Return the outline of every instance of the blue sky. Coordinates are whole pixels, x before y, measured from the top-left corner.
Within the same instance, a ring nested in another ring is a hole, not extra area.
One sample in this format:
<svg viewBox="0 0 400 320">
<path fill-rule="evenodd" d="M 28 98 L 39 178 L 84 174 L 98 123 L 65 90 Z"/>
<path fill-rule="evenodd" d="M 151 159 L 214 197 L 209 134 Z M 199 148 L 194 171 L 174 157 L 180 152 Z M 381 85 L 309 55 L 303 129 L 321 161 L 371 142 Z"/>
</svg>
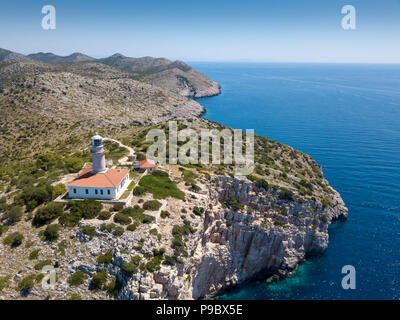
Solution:
<svg viewBox="0 0 400 320">
<path fill-rule="evenodd" d="M 116 0 L 112 1 L 90 0 L 12 0 L 0 2 L 0 47 L 27 54 L 40 51 L 66 55 L 78 51 L 96 57 L 103 57 L 118 52 L 128 56 L 153 56 L 190 61 L 227 61 L 308 62 L 400 62 L 400 0 L 264 0 L 253 1 L 219 0 Z M 357 30 L 343 30 L 341 26 L 341 7 L 347 4 L 355 6 L 357 13 Z M 42 30 L 41 25 L 41 8 L 48 4 L 55 5 L 57 16 L 57 30 Z"/>
</svg>

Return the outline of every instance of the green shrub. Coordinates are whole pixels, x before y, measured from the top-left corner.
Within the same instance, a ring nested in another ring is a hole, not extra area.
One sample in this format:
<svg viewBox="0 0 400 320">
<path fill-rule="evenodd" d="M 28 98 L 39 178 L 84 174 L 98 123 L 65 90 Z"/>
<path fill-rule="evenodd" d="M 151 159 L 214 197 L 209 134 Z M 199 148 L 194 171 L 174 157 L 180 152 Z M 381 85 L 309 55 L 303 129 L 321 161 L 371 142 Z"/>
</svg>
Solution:
<svg viewBox="0 0 400 320">
<path fill-rule="evenodd" d="M 116 236 L 120 236 L 125 232 L 124 228 L 120 226 L 116 226 L 113 231 L 113 235 Z"/>
<path fill-rule="evenodd" d="M 58 184 L 53 187 L 52 196 L 53 199 L 58 197 L 58 196 L 62 195 L 67 192 L 67 189 L 64 184 L 60 183 L 61 184 Z"/>
<path fill-rule="evenodd" d="M 148 200 L 150 201 L 146 201 L 143 205 L 143 209 L 151 211 L 155 211 L 159 210 L 162 205 L 159 201 L 155 200 Z"/>
<path fill-rule="evenodd" d="M 138 272 L 138 268 L 134 263 L 130 262 L 124 262 L 122 266 L 121 267 L 122 270 L 131 275 L 134 274 L 136 274 Z"/>
<path fill-rule="evenodd" d="M 93 219 L 97 217 L 101 211 L 102 209 L 102 204 L 99 202 L 93 199 L 85 199 L 82 203 L 83 207 L 83 211 L 82 214 L 83 218 L 88 219 Z"/>
<path fill-rule="evenodd" d="M 64 163 L 67 170 L 71 173 L 77 172 L 81 170 L 84 164 L 83 160 L 79 158 L 68 158 L 64 160 Z"/>
<path fill-rule="evenodd" d="M 103 220 L 109 220 L 111 216 L 111 213 L 107 211 L 101 211 L 98 217 L 98 219 Z"/>
<path fill-rule="evenodd" d="M 7 276 L 0 277 L 0 292 L 4 289 L 8 287 L 9 285 L 9 281 L 11 277 L 10 275 L 5 275 Z"/>
<path fill-rule="evenodd" d="M 32 222 L 33 226 L 38 227 L 42 226 L 46 224 L 49 224 L 57 218 L 62 215 L 63 211 L 63 205 L 59 203 L 55 203 L 53 202 L 47 205 L 43 208 L 40 208 L 35 215 L 35 216 Z"/>
<path fill-rule="evenodd" d="M 83 284 L 86 278 L 87 280 L 88 276 L 88 275 L 82 271 L 80 270 L 76 270 L 74 274 L 69 277 L 67 281 L 70 286 L 78 286 Z"/>
<path fill-rule="evenodd" d="M 43 235 L 45 240 L 52 242 L 58 239 L 58 233 L 60 226 L 57 224 L 50 224 L 52 225 L 48 225 L 44 231 Z"/>
<path fill-rule="evenodd" d="M 123 225 L 127 225 L 131 223 L 131 220 L 129 216 L 121 212 L 119 212 L 115 214 L 113 219 L 114 221 L 115 222 Z"/>
<path fill-rule="evenodd" d="M 92 277 L 90 284 L 90 289 L 93 290 L 101 290 L 103 289 L 108 277 L 107 272 L 104 270 L 102 270 L 98 272 Z"/>
<path fill-rule="evenodd" d="M 196 206 L 193 208 L 193 213 L 198 216 L 202 216 L 202 215 L 204 212 L 204 208 L 200 208 Z"/>
<path fill-rule="evenodd" d="M 39 262 L 34 266 L 35 270 L 42 270 L 44 266 L 52 266 L 52 261 L 51 259 L 47 259 L 45 260 L 44 260 L 40 262 Z"/>
<path fill-rule="evenodd" d="M 266 190 L 266 192 L 269 188 L 269 185 L 267 181 L 264 179 L 257 179 L 255 183 L 255 184 L 258 188 L 262 188 Z"/>
<path fill-rule="evenodd" d="M 96 233 L 96 231 L 95 227 L 91 226 L 85 226 L 81 228 L 81 231 L 85 234 L 89 236 L 91 240 L 95 235 Z"/>
<path fill-rule="evenodd" d="M 32 274 L 22 279 L 19 283 L 17 287 L 17 290 L 20 291 L 28 291 L 34 287 L 35 281 L 36 279 L 36 275 Z"/>
<path fill-rule="evenodd" d="M 134 223 L 127 226 L 127 230 L 130 231 L 135 231 L 139 225 L 139 224 L 136 220 Z"/>
<path fill-rule="evenodd" d="M 108 251 L 103 255 L 98 256 L 97 261 L 98 263 L 107 264 L 111 264 L 112 262 L 113 256 L 112 251 Z"/>
<path fill-rule="evenodd" d="M 321 203 L 322 201 L 322 206 L 325 208 L 332 205 L 332 203 L 330 199 L 328 197 L 324 196 L 323 198 L 322 196 Z"/>
<path fill-rule="evenodd" d="M 32 260 L 33 260 L 37 259 L 40 252 L 40 249 L 36 249 L 36 250 L 31 251 L 29 255 L 29 259 Z"/>
<path fill-rule="evenodd" d="M 78 294 L 74 293 L 73 292 L 68 300 L 82 300 L 82 297 Z"/>
<path fill-rule="evenodd" d="M 23 208 L 20 206 L 15 206 L 10 208 L 9 208 L 3 216 L 3 219 L 6 220 L 6 223 L 12 225 L 20 221 L 23 215 Z"/>
<path fill-rule="evenodd" d="M 285 188 L 281 188 L 281 191 L 279 193 L 279 199 L 289 201 L 294 201 L 294 196 L 293 192 Z"/>
<path fill-rule="evenodd" d="M 145 187 L 143 187 L 139 185 L 140 186 L 138 186 L 132 191 L 133 195 L 137 196 L 141 196 L 145 194 L 147 192 Z"/>
<path fill-rule="evenodd" d="M 12 247 L 16 247 L 20 245 L 22 243 L 24 236 L 19 232 L 15 232 L 10 234 L 3 240 L 3 243 Z"/>
<path fill-rule="evenodd" d="M 112 208 L 112 211 L 121 211 L 123 208 L 124 207 L 122 203 L 115 203 Z"/>
<path fill-rule="evenodd" d="M 163 219 L 165 219 L 169 217 L 170 217 L 170 213 L 167 211 L 163 211 L 165 210 L 161 211 L 160 217 Z"/>
</svg>

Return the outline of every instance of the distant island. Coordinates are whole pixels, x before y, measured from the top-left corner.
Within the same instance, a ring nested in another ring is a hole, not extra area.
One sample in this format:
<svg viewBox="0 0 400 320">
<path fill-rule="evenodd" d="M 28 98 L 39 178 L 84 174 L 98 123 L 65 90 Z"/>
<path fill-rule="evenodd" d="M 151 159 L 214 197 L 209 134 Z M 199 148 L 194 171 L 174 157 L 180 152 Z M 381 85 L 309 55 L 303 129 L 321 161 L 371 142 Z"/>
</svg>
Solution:
<svg viewBox="0 0 400 320">
<path fill-rule="evenodd" d="M 322 254 L 328 246 L 328 228 L 332 221 L 347 219 L 348 211 L 338 192 L 331 188 L 320 167 L 310 156 L 281 143 L 259 136 L 255 136 L 255 171 L 244 178 L 235 177 L 235 165 L 191 165 L 153 164 L 146 159 L 146 151 L 151 143 L 145 139 L 148 130 L 156 128 L 168 130 L 168 120 L 176 119 L 179 130 L 190 128 L 197 132 L 205 128 L 220 130 L 232 128 L 201 118 L 204 108 L 192 99 L 220 94 L 220 85 L 181 61 L 172 61 L 162 58 L 130 58 L 117 54 L 105 59 L 94 59 L 78 52 L 66 57 L 46 53 L 23 55 L 0 48 L 0 248 L 4 254 L 0 266 L 0 299 L 191 299 L 212 298 L 224 291 L 257 277 L 269 282 L 283 279 L 308 256 Z M 96 173 L 109 172 L 108 178 L 118 176 L 117 183 L 110 185 L 116 191 L 120 183 L 124 188 L 114 197 L 86 197 L 84 188 L 79 199 L 74 199 L 74 188 L 81 185 L 93 194 L 107 194 L 107 187 L 100 181 L 93 182 L 92 167 L 101 167 Z M 42 268 L 48 265 L 55 267 L 58 280 L 56 288 L 43 290 L 40 283 L 43 279 Z M 92 161 L 100 153 L 102 159 Z M 92 178 L 85 181 L 85 174 Z"/>
</svg>

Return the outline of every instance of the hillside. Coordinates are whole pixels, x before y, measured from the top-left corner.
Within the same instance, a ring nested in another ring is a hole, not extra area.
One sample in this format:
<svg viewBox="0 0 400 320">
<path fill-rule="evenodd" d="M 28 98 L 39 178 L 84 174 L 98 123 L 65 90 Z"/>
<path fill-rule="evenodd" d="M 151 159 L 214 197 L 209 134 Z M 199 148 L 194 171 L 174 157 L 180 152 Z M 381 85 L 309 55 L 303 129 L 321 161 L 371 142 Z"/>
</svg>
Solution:
<svg viewBox="0 0 400 320">
<path fill-rule="evenodd" d="M 41 52 L 32 54 L 26 56 L 6 50 L 0 48 L 0 62 L 10 62 L 35 61 L 47 64 L 60 65 L 64 65 L 78 64 L 80 68 L 86 69 L 89 67 L 83 65 L 87 64 L 98 63 L 114 68 L 129 74 L 129 76 L 139 81 L 145 82 L 171 91 L 185 96 L 198 98 L 208 96 L 216 95 L 220 93 L 219 85 L 198 71 L 181 61 L 173 61 L 163 58 L 144 57 L 138 58 L 126 57 L 120 54 L 115 54 L 107 58 L 97 59 L 93 58 L 81 53 L 74 53 L 68 56 L 59 56 L 52 53 L 45 53 Z M 62 66 L 56 66 L 56 70 L 62 68 Z"/>
<path fill-rule="evenodd" d="M 76 207 L 72 202 L 54 207 L 45 194 L 55 194 L 60 182 L 78 170 L 83 162 L 88 160 L 88 139 L 91 133 L 88 127 L 82 126 L 86 140 L 71 136 L 62 142 L 52 144 L 50 153 L 43 154 L 27 165 L 17 167 L 17 162 L 2 171 L 1 179 L 5 186 L 0 206 L 2 224 L 0 232 L 0 248 L 5 254 L 0 264 L 1 297 L 10 299 L 66 299 L 71 298 L 94 299 L 191 299 L 210 297 L 256 276 L 273 281 L 283 278 L 308 256 L 323 253 L 328 246 L 328 226 L 332 221 L 347 218 L 347 210 L 338 193 L 332 189 L 324 178 L 321 169 L 312 158 L 287 146 L 263 137 L 255 137 L 255 172 L 241 180 L 233 175 L 235 166 L 210 165 L 163 165 L 153 173 L 143 177 L 135 175 L 140 187 L 132 190 L 133 196 L 125 209 L 107 205 L 88 211 L 89 202 Z M 143 139 L 150 128 L 168 128 L 168 122 L 155 125 L 116 129 L 107 127 L 101 129 L 102 136 L 111 136 L 134 148 L 138 156 L 145 151 L 149 143 Z M 40 285 L 40 268 L 46 264 L 56 265 L 59 282 L 56 290 L 43 290 Z M 225 129 L 219 123 L 195 118 L 179 120 L 177 127 L 198 130 L 202 128 Z"/>
</svg>

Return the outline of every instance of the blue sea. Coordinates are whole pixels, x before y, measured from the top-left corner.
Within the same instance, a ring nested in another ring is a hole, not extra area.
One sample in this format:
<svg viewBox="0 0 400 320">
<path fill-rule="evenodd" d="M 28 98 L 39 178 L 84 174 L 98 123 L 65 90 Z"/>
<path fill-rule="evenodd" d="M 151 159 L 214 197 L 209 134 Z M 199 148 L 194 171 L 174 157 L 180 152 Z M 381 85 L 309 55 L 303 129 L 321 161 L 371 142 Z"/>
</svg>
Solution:
<svg viewBox="0 0 400 320">
<path fill-rule="evenodd" d="M 268 284 L 264 281 L 251 282 L 223 295 L 220 299 L 400 299 L 400 65 L 346 64 L 294 64 L 220 63 L 190 63 L 196 68 L 220 84 L 222 88 L 222 95 L 198 100 L 208 110 L 204 117 L 235 128 L 254 129 L 256 133 L 289 145 L 310 155 L 322 166 L 326 178 L 341 195 L 349 209 L 349 219 L 345 222 L 332 225 L 329 232 L 330 240 L 328 249 L 323 256 L 304 262 L 295 274 L 280 282 Z M 353 265 L 356 270 L 356 290 L 344 290 L 341 286 L 342 275 L 341 270 L 344 265 Z"/>
</svg>

